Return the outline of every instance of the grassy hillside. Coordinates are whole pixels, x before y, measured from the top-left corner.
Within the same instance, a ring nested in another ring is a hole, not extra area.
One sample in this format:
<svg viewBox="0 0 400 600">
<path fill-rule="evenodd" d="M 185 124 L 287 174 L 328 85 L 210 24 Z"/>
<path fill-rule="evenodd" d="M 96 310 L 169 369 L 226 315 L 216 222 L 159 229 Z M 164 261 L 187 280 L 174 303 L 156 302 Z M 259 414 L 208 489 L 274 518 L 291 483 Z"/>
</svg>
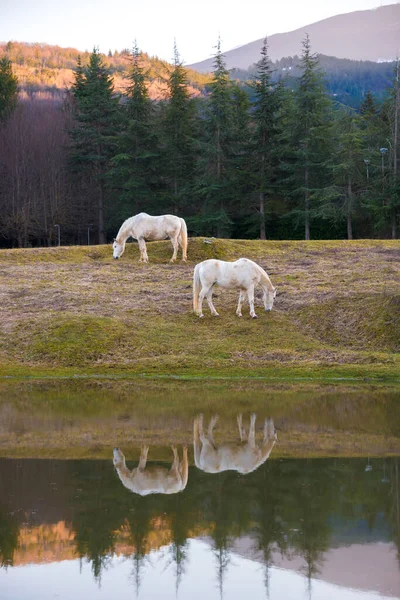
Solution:
<svg viewBox="0 0 400 600">
<path fill-rule="evenodd" d="M 23 377 L 36 375 L 73 376 L 102 374 L 110 376 L 263 377 L 274 379 L 309 378 L 314 379 L 359 378 L 399 380 L 400 310 L 400 243 L 396 241 L 365 241 L 271 242 L 211 239 L 205 244 L 203 238 L 189 239 L 188 263 L 169 264 L 172 247 L 169 242 L 148 243 L 149 265 L 139 264 L 137 244 L 129 244 L 120 261 L 113 261 L 111 246 L 0 250 L 0 375 Z M 213 319 L 205 305 L 205 319 L 200 320 L 192 312 L 192 276 L 194 264 L 206 258 L 213 257 L 230 260 L 242 256 L 253 259 L 266 269 L 278 291 L 273 312 L 264 313 L 259 292 L 255 303 L 258 320 L 251 320 L 245 305 L 242 320 L 234 315 L 238 292 L 216 289 L 215 304 L 221 316 Z"/>
</svg>

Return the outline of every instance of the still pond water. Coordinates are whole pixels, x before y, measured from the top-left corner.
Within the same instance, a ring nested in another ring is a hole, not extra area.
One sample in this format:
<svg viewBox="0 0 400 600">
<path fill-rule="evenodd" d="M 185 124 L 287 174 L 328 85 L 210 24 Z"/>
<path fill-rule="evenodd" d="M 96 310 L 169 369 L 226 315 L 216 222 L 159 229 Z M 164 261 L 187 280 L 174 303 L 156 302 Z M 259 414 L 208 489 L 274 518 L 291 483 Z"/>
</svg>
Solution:
<svg viewBox="0 0 400 600">
<path fill-rule="evenodd" d="M 101 430 L 107 443 L 95 446 L 102 458 L 61 460 L 62 452 L 54 446 L 57 458 L 15 458 L 22 435 L 25 448 L 36 444 L 30 455 L 41 456 L 37 438 L 51 422 L 59 439 L 70 436 L 70 443 L 76 445 L 80 432 L 86 437 L 87 411 L 80 425 L 75 400 L 68 399 L 75 406 L 75 418 L 49 403 L 49 389 L 43 390 L 43 402 L 40 406 L 40 389 L 17 390 L 15 402 L 9 388 L 0 398 L 2 457 L 0 461 L 0 596 L 1 600 L 165 599 L 303 599 L 374 600 L 380 598 L 400 598 L 400 457 L 393 451 L 400 436 L 398 394 L 371 395 L 366 392 L 328 395 L 302 393 L 298 402 L 275 394 L 275 402 L 249 404 L 245 391 L 230 394 L 231 418 L 221 413 L 219 422 L 212 419 L 214 401 L 204 402 L 204 423 L 198 412 L 192 415 L 190 395 L 181 419 L 178 407 L 171 402 L 172 419 L 168 420 L 165 405 L 157 419 L 157 408 L 144 415 L 142 407 L 125 428 L 127 404 L 124 391 L 119 409 L 102 398 L 98 415 L 92 414 L 91 428 Z M 113 434 L 124 454 L 114 450 Z M 31 397 L 32 409 L 28 414 L 25 401 Z M 142 434 L 144 422 L 150 435 Z M 364 447 L 359 437 L 369 442 Z"/>
</svg>

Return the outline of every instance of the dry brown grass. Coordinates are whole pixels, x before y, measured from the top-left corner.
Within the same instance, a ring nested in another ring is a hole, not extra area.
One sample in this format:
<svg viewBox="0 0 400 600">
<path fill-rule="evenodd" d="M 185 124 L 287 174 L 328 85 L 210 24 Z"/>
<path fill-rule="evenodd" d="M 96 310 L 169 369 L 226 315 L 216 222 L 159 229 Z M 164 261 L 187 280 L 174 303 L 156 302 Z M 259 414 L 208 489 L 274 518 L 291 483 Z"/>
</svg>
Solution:
<svg viewBox="0 0 400 600">
<path fill-rule="evenodd" d="M 265 369 L 280 367 L 319 368 L 357 365 L 359 374 L 366 374 L 373 368 L 391 376 L 398 375 L 398 354 L 400 335 L 400 243 L 396 241 L 368 241 L 266 242 L 242 240 L 213 240 L 206 245 L 203 238 L 189 239 L 189 263 L 168 264 L 172 248 L 168 241 L 148 244 L 150 264 L 139 264 L 137 244 L 129 244 L 123 257 L 118 261 L 112 260 L 111 246 L 55 248 L 0 251 L 0 359 L 5 373 L 13 365 L 19 365 L 22 371 L 41 367 L 107 370 L 111 368 L 140 373 L 209 373 L 262 374 Z M 195 262 L 211 257 L 231 260 L 245 256 L 258 262 L 269 274 L 279 291 L 272 313 L 263 313 L 260 292 L 256 304 L 259 321 L 250 320 L 246 307 L 241 320 L 235 316 L 237 292 L 215 289 L 215 303 L 221 315 L 219 319 L 212 318 L 205 307 L 206 318 L 201 321 L 192 314 L 192 275 Z"/>
</svg>

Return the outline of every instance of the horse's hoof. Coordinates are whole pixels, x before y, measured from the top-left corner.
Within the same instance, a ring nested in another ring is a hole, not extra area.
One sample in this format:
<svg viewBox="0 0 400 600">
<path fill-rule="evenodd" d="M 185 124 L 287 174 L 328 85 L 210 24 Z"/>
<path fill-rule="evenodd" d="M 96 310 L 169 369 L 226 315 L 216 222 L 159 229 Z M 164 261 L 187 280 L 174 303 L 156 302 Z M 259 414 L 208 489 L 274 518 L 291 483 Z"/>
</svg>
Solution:
<svg viewBox="0 0 400 600">
<path fill-rule="evenodd" d="M 202 314 L 198 316 L 200 317 L 198 318 L 204 318 L 204 315 Z"/>
<path fill-rule="evenodd" d="M 251 314 L 252 319 L 257 319 L 258 318 L 256 314 L 252 315 Z"/>
<path fill-rule="evenodd" d="M 240 313 L 241 314 L 237 313 L 236 313 L 238 317 L 242 317 L 242 314 Z"/>
</svg>

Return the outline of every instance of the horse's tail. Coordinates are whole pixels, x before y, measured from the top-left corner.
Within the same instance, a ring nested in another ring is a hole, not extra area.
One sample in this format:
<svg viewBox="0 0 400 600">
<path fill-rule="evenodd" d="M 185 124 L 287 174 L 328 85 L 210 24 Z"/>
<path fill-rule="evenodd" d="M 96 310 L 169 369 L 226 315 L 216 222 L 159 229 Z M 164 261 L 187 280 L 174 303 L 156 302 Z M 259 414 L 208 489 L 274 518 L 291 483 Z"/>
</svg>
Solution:
<svg viewBox="0 0 400 600">
<path fill-rule="evenodd" d="M 196 314 L 198 313 L 199 297 L 200 292 L 201 288 L 200 273 L 200 264 L 197 264 L 194 270 L 193 279 L 193 309 Z"/>
<path fill-rule="evenodd" d="M 182 251 L 182 260 L 186 261 L 187 259 L 187 247 L 188 243 L 187 228 L 185 220 L 182 218 L 180 218 L 181 226 L 179 237 L 181 243 Z"/>
<path fill-rule="evenodd" d="M 187 446 L 184 446 L 183 451 L 183 458 L 179 468 L 181 476 L 182 482 L 182 484 L 181 491 L 185 489 L 188 481 L 188 451 Z"/>
</svg>

